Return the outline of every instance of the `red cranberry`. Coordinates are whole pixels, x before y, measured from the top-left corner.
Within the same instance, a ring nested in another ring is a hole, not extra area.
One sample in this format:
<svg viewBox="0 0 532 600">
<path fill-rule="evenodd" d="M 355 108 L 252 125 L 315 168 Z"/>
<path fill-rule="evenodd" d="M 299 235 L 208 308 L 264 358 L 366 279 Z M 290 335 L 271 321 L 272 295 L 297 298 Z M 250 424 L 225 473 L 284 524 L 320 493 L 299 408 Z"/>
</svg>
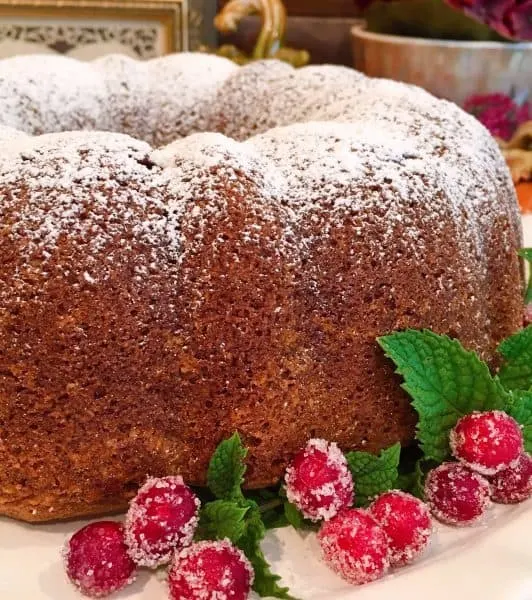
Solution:
<svg viewBox="0 0 532 600">
<path fill-rule="evenodd" d="M 124 541 L 123 528 L 121 524 L 110 521 L 103 521 L 90 524 L 77 531 L 65 545 L 63 552 L 67 575 L 75 586 L 84 594 L 90 597 L 97 598 L 106 596 L 125 587 L 135 579 L 136 566 L 129 556 Z"/>
<path fill-rule="evenodd" d="M 342 512 L 323 524 L 318 534 L 323 559 L 330 568 L 347 581 L 356 585 L 364 584 L 379 578 L 385 574 L 390 565 L 389 546 L 388 539 L 384 531 L 367 511 L 359 509 L 349 509 Z"/>
<path fill-rule="evenodd" d="M 335 443 L 331 443 L 320 439 L 311 439 L 303 449 L 297 453 L 286 470 L 285 478 L 287 498 L 292 503 L 301 511 L 305 518 L 315 521 L 322 519 L 327 520 L 335 516 L 340 511 L 351 506 L 353 502 L 353 480 L 344 455 Z"/>
</svg>

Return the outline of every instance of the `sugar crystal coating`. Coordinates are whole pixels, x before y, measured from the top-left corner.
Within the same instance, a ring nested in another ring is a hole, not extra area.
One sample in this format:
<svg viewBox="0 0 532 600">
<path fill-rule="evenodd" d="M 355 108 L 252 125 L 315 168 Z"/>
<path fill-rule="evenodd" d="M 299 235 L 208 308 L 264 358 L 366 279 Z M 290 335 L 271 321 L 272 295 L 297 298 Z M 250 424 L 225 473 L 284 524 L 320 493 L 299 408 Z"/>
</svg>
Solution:
<svg viewBox="0 0 532 600">
<path fill-rule="evenodd" d="M 347 509 L 322 525 L 318 534 L 318 540 L 321 548 L 322 558 L 331 569 L 348 582 L 357 585 L 368 583 L 381 577 L 386 573 L 390 565 L 390 559 L 388 539 L 384 531 L 367 511 L 359 509 Z"/>
<path fill-rule="evenodd" d="M 135 564 L 128 555 L 124 539 L 123 528 L 121 524 L 110 521 L 101 521 L 87 525 L 75 533 L 67 542 L 63 550 L 63 557 L 67 574 L 71 581 L 84 595 L 95 598 L 104 597 L 123 588 L 134 581 L 136 570 Z"/>
<path fill-rule="evenodd" d="M 495 503 L 509 504 L 520 503 L 532 496 L 532 457 L 528 454 L 522 453 L 515 465 L 499 472 L 490 478 L 491 490 L 491 498 Z"/>
<path fill-rule="evenodd" d="M 336 444 L 320 439 L 311 439 L 304 448 L 296 454 L 287 468 L 285 476 L 285 483 L 287 498 L 292 503 L 303 513 L 304 517 L 313 521 L 328 520 L 336 515 L 342 510 L 351 506 L 354 498 L 353 480 L 347 464 L 346 458 Z"/>
<path fill-rule="evenodd" d="M 469 526 L 481 520 L 491 504 L 490 497 L 490 484 L 485 478 L 468 467 L 459 463 L 448 462 L 440 465 L 428 473 L 425 484 L 425 499 L 433 515 L 442 522 L 450 525 L 461 526 Z"/>
<path fill-rule="evenodd" d="M 484 475 L 493 475 L 497 472 L 515 465 L 523 450 L 523 437 L 520 425 L 511 417 L 500 410 L 481 412 L 474 412 L 461 418 L 450 433 L 450 444 L 454 457 L 472 469 Z"/>
<path fill-rule="evenodd" d="M 425 503 L 411 495 L 399 490 L 393 490 L 382 494 L 372 503 L 368 510 L 373 518 L 377 521 L 389 538 L 390 548 L 390 562 L 393 567 L 403 566 L 416 560 L 428 547 L 432 533 L 432 523 L 429 509 Z"/>
<path fill-rule="evenodd" d="M 174 551 L 191 543 L 197 526 L 200 501 L 184 483 L 180 476 L 168 476 L 163 478 L 148 478 L 131 503 L 125 519 L 125 539 L 131 558 L 139 565 L 153 568 L 169 562 Z"/>
<path fill-rule="evenodd" d="M 247 600 L 254 578 L 254 574 L 251 564 L 242 551 L 235 547 L 227 539 L 218 541 L 204 541 L 196 543 L 176 553 L 173 559 L 168 576 L 169 591 L 171 600 Z"/>
</svg>

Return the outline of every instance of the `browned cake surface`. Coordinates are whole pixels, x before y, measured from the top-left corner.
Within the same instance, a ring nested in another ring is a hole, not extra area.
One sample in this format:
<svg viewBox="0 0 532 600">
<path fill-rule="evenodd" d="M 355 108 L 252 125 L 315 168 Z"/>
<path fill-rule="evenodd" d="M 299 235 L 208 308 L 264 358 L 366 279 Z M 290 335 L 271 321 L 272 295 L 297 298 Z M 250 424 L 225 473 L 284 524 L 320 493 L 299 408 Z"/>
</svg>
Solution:
<svg viewBox="0 0 532 600">
<path fill-rule="evenodd" d="M 146 476 L 179 473 L 190 483 L 203 484 L 208 459 L 219 441 L 238 430 L 250 449 L 248 485 L 255 487 L 276 483 L 291 455 L 312 436 L 338 441 L 343 448 L 374 451 L 413 438 L 415 415 L 374 338 L 397 328 L 426 327 L 455 336 L 490 359 L 497 342 L 515 330 L 521 321 L 520 225 L 512 185 L 495 144 L 481 127 L 454 107 L 415 90 L 387 83 L 364 84 L 350 113 L 340 93 L 335 104 L 323 105 L 323 118 L 350 123 L 311 123 L 280 128 L 238 144 L 219 134 L 199 134 L 158 151 L 120 134 L 66 133 L 19 140 L 0 159 L 0 513 L 35 522 L 121 508 Z M 226 114 L 239 137 L 242 106 L 228 95 Z"/>
</svg>

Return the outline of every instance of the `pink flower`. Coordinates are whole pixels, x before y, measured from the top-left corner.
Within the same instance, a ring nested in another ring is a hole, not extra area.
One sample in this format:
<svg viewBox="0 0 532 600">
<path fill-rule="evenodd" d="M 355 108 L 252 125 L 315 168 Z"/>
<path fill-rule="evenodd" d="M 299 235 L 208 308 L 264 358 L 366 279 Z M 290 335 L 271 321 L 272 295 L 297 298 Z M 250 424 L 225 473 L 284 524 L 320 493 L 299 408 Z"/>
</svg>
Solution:
<svg viewBox="0 0 532 600">
<path fill-rule="evenodd" d="M 510 96 L 500 93 L 493 94 L 479 95 L 474 95 L 468 98 L 464 105 L 464 109 L 472 114 L 495 136 L 505 140 L 509 140 L 517 128 L 520 124 L 532 118 L 532 112 L 528 103 L 518 106 Z"/>
<path fill-rule="evenodd" d="M 512 37 L 518 40 L 532 40 L 532 0 L 525 0 L 520 3 L 515 3 L 512 10 L 508 11 L 505 18 L 509 29 L 512 33 Z"/>
<path fill-rule="evenodd" d="M 485 24 L 501 35 L 505 37 L 517 40 L 532 40 L 532 0 L 445 0 L 449 5 L 472 18 Z"/>
</svg>

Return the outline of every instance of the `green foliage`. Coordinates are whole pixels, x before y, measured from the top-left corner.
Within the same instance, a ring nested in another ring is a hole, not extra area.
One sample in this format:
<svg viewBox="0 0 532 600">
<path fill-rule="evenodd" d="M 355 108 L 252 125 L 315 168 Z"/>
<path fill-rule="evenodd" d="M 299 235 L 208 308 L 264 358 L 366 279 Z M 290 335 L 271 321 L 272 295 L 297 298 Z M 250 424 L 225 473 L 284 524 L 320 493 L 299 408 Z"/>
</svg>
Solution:
<svg viewBox="0 0 532 600">
<path fill-rule="evenodd" d="M 512 417 L 522 425 L 525 449 L 528 453 L 532 453 L 532 391 L 517 391 L 513 393 L 513 402 L 508 412 Z"/>
<path fill-rule="evenodd" d="M 532 326 L 528 326 L 505 340 L 499 345 L 498 352 L 504 357 L 505 361 L 499 372 L 500 381 L 507 390 L 528 390 L 532 388 Z"/>
<path fill-rule="evenodd" d="M 234 544 L 241 538 L 245 531 L 245 517 L 250 507 L 242 507 L 236 502 L 228 500 L 215 500 L 204 505 L 201 510 L 200 515 L 200 521 L 198 527 L 198 533 L 201 539 L 220 539 L 229 538 Z"/>
<path fill-rule="evenodd" d="M 248 451 L 243 446 L 239 435 L 236 432 L 232 437 L 220 443 L 211 458 L 207 475 L 207 483 L 209 488 L 216 497 L 220 499 L 233 500 L 243 500 L 241 489 L 244 479 L 246 468 L 244 461 Z"/>
<path fill-rule="evenodd" d="M 378 341 L 388 357 L 393 360 L 404 379 L 402 386 L 413 399 L 413 405 L 419 416 L 417 436 L 426 459 L 442 462 L 449 457 L 449 433 L 459 418 L 475 410 L 505 409 L 508 402 L 508 395 L 496 377 L 492 377 L 487 366 L 475 353 L 465 350 L 458 341 L 429 331 L 407 330 L 381 337 Z"/>
<path fill-rule="evenodd" d="M 289 589 L 280 585 L 280 577 L 274 574 L 264 556 L 260 546 L 266 532 L 266 527 L 260 505 L 254 500 L 245 497 L 242 490 L 246 468 L 244 461 L 248 452 L 243 445 L 239 435 L 235 433 L 232 437 L 220 443 L 211 458 L 207 475 L 207 482 L 210 490 L 217 499 L 204 505 L 201 510 L 198 537 L 202 539 L 219 539 L 228 538 L 243 550 L 253 567 L 255 575 L 253 586 L 253 590 L 261 596 L 275 597 L 286 600 L 296 600 L 289 595 Z M 269 525 L 278 517 L 268 506 L 282 505 L 282 500 L 278 499 L 274 493 L 266 490 L 255 495 L 265 499 L 264 515 L 268 516 Z"/>
<path fill-rule="evenodd" d="M 253 590 L 262 597 L 273 597 L 288 600 L 297 600 L 289 594 L 288 588 L 280 585 L 281 578 L 272 572 L 270 566 L 266 560 L 262 551 L 260 544 L 265 535 L 266 530 L 264 525 L 258 505 L 250 500 L 250 511 L 246 523 L 246 530 L 243 536 L 238 540 L 237 544 L 250 561 L 253 567 L 255 575 L 253 586 Z"/>
<path fill-rule="evenodd" d="M 357 506 L 367 506 L 375 496 L 394 487 L 398 478 L 398 468 L 400 456 L 400 444 L 398 443 L 393 446 L 381 452 L 379 456 L 363 452 L 349 452 L 346 456 L 355 484 L 356 500 Z"/>
</svg>

